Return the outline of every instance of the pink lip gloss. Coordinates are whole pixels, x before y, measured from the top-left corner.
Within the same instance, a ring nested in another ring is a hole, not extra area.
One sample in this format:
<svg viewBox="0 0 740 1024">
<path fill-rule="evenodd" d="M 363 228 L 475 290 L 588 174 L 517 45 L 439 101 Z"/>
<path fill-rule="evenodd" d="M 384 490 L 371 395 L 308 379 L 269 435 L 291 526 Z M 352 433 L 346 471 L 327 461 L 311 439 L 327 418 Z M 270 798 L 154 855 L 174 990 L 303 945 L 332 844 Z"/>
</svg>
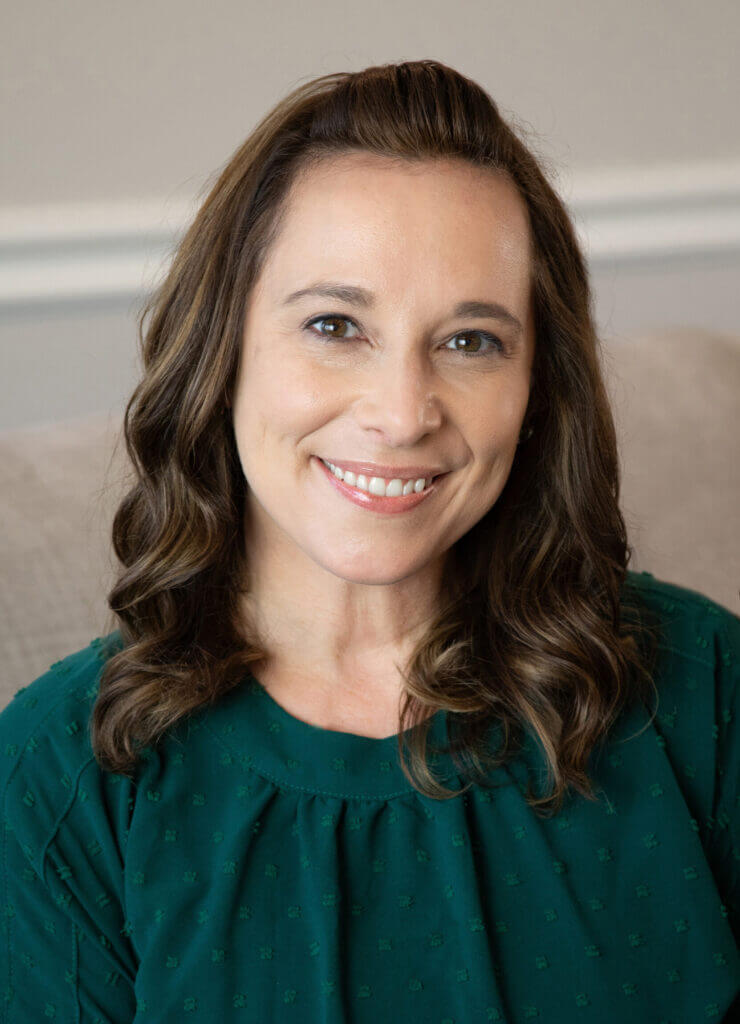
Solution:
<svg viewBox="0 0 740 1024">
<path fill-rule="evenodd" d="M 400 513 L 411 509 L 417 506 L 437 490 L 439 484 L 448 474 L 442 474 L 435 478 L 431 485 L 421 492 L 414 492 L 396 497 L 389 497 L 374 495 L 356 488 L 337 478 L 320 458 L 313 456 L 319 468 L 338 491 L 356 505 L 367 510 L 388 513 Z"/>
</svg>

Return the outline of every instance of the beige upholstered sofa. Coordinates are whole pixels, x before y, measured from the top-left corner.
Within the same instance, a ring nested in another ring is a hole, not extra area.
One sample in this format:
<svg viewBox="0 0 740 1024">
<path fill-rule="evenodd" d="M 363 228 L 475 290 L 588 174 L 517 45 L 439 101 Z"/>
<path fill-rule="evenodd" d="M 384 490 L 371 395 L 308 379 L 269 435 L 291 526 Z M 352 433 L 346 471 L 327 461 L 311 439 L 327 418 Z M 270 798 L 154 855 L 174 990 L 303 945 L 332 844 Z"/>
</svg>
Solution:
<svg viewBox="0 0 740 1024">
<path fill-rule="evenodd" d="M 740 615 L 740 338 L 689 329 L 652 331 L 604 343 L 604 363 L 619 433 L 623 476 L 622 505 L 635 555 L 630 568 L 651 571 L 655 576 L 704 592 Z M 105 596 L 114 576 L 115 561 L 109 542 L 111 516 L 124 489 L 127 466 L 118 415 L 101 415 L 0 434 L 0 652 L 3 668 L 0 680 L 0 706 L 4 706 L 15 692 L 46 670 L 51 663 L 102 635 L 109 620 Z"/>
</svg>

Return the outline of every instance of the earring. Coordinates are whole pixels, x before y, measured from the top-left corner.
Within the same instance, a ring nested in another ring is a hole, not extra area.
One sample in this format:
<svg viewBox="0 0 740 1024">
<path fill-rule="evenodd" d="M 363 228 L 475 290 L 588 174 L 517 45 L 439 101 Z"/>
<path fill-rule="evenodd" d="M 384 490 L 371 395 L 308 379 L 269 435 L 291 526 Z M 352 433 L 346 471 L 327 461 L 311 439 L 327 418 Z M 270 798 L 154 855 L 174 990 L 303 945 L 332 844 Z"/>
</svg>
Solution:
<svg viewBox="0 0 740 1024">
<path fill-rule="evenodd" d="M 521 444 L 529 439 L 532 435 L 534 431 L 532 426 L 530 425 L 527 431 L 523 436 L 521 434 L 519 439 L 518 444 Z"/>
</svg>

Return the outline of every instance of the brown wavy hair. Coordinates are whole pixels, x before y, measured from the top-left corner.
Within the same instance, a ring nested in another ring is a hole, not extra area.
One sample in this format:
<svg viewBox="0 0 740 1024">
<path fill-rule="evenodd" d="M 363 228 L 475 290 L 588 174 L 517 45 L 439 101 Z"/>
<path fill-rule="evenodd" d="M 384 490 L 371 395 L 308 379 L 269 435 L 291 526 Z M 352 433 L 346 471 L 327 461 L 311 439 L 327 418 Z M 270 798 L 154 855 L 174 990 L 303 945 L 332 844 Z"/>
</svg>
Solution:
<svg viewBox="0 0 740 1024">
<path fill-rule="evenodd" d="M 398 752 L 404 773 L 422 794 L 444 799 L 456 796 L 518 751 L 525 729 L 540 742 L 553 791 L 539 796 L 529 787 L 526 800 L 545 815 L 559 810 L 568 785 L 595 802 L 587 761 L 623 708 L 646 698 L 651 687 L 652 627 L 627 597 L 627 564 L 632 554 L 619 506 L 620 471 L 615 428 L 602 374 L 587 271 L 570 217 L 534 155 L 482 87 L 442 62 L 421 60 L 324 75 L 297 87 L 266 115 L 223 168 L 175 251 L 166 277 L 139 312 L 138 335 L 143 373 L 126 407 L 122 430 L 132 470 L 131 484 L 112 518 L 112 543 L 121 567 L 107 600 L 120 642 L 104 663 L 90 724 L 94 755 L 103 769 L 133 776 L 139 754 L 177 722 L 240 684 L 269 653 L 240 596 L 248 593 L 243 514 L 247 484 L 238 458 L 230 407 L 248 298 L 279 227 L 289 189 L 300 169 L 334 154 L 362 151 L 412 162 L 451 156 L 508 177 L 528 207 L 533 252 L 531 269 L 536 343 L 524 435 L 503 491 L 489 512 L 447 552 L 438 615 L 401 670 L 405 684 L 398 726 Z M 449 791 L 434 775 L 427 760 L 429 713 L 443 708 L 450 712 L 448 742 L 466 786 Z M 497 756 L 487 743 L 491 723 L 500 722 L 502 743 Z"/>
</svg>

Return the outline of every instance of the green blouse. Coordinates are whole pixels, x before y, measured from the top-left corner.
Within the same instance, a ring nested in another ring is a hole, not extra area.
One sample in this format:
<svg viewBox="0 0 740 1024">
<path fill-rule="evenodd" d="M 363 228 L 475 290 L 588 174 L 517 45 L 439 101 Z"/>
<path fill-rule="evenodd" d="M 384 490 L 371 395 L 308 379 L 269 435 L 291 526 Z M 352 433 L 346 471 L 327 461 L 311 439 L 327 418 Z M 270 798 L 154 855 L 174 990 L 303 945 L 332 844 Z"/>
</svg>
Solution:
<svg viewBox="0 0 740 1024">
<path fill-rule="evenodd" d="M 528 779 L 545 779 L 545 759 L 531 733 L 514 761 L 492 772 L 495 789 L 476 786 L 457 799 L 431 800 L 414 789 L 397 763 L 396 737 L 370 738 L 315 727 L 286 713 L 251 675 L 216 704 L 177 724 L 159 745 L 147 749 L 135 781 L 100 770 L 89 744 L 88 718 L 105 658 L 121 638 L 117 631 L 62 659 L 16 695 L 0 715 L 0 788 L 3 804 L 0 962 L 0 1019 L 8 1024 L 146 1022 L 153 1024 L 372 1024 L 401 1021 L 435 1024 L 490 1022 L 553 1024 L 678 1024 L 730 1020 L 740 985 L 738 926 L 740 862 L 738 683 L 740 676 L 740 617 L 694 591 L 631 571 L 625 584 L 660 615 L 662 633 L 655 677 L 661 705 L 651 726 L 645 708 L 622 714 L 592 765 L 597 803 L 570 793 L 558 816 L 540 819 L 524 799 Z M 459 786 L 449 753 L 434 759 L 434 773 Z M 438 744 L 446 736 L 447 712 L 435 714 L 431 737 Z"/>
</svg>

